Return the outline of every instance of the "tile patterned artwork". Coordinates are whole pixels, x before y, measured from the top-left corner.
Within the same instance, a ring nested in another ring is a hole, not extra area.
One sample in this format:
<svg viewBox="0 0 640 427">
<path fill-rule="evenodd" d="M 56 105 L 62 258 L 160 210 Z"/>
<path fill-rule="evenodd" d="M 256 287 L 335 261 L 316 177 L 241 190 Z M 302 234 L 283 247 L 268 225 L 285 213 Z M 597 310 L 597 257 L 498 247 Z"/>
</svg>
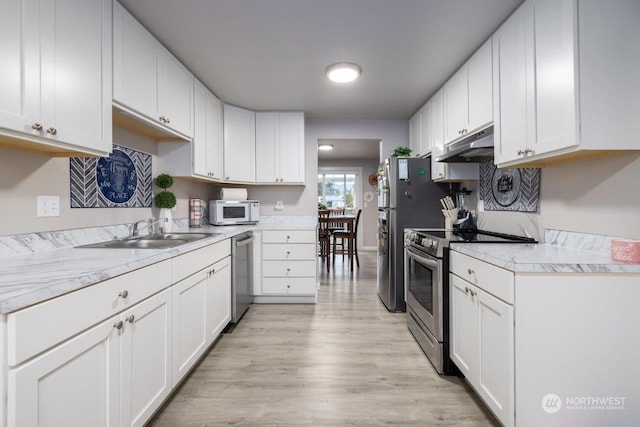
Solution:
<svg viewBox="0 0 640 427">
<path fill-rule="evenodd" d="M 487 211 L 507 211 L 530 212 L 537 212 L 538 207 L 540 180 L 540 168 L 524 168 L 520 169 L 510 168 L 496 168 L 492 161 L 486 161 L 479 164 L 480 174 L 480 197 L 484 202 L 484 209 Z"/>
<path fill-rule="evenodd" d="M 107 157 L 78 157 L 70 159 L 70 195 L 72 208 L 135 208 L 152 206 L 152 155 L 114 144 L 112 153 Z"/>
</svg>

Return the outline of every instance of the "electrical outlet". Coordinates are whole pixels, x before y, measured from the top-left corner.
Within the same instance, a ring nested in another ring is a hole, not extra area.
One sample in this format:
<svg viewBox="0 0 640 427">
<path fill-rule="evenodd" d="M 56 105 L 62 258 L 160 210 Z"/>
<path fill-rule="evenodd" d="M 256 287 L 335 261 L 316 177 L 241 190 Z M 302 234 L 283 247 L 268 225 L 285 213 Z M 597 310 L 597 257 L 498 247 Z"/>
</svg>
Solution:
<svg viewBox="0 0 640 427">
<path fill-rule="evenodd" d="M 37 198 L 37 217 L 56 217 L 60 216 L 60 196 L 50 196 L 38 195 Z"/>
<path fill-rule="evenodd" d="M 275 203 L 274 210 L 279 211 L 285 210 L 284 209 L 283 201 L 279 200 Z"/>
</svg>

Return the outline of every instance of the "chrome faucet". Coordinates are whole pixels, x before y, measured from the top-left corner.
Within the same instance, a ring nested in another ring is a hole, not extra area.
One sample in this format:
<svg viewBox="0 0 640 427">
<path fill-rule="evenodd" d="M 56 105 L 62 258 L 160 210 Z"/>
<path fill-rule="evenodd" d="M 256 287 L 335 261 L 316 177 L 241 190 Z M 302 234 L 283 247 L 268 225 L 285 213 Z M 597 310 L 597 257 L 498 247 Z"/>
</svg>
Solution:
<svg viewBox="0 0 640 427">
<path fill-rule="evenodd" d="M 137 237 L 139 234 L 138 226 L 140 223 L 147 222 L 147 223 L 151 220 L 145 219 L 141 220 L 139 220 L 133 223 L 130 227 L 129 237 Z"/>
<path fill-rule="evenodd" d="M 165 218 L 160 218 L 157 220 L 153 217 L 148 220 L 148 235 L 151 236 L 157 233 L 154 232 L 155 229 L 155 225 L 158 224 L 162 223 L 166 223 L 168 222 L 168 218 L 164 217 Z"/>
</svg>

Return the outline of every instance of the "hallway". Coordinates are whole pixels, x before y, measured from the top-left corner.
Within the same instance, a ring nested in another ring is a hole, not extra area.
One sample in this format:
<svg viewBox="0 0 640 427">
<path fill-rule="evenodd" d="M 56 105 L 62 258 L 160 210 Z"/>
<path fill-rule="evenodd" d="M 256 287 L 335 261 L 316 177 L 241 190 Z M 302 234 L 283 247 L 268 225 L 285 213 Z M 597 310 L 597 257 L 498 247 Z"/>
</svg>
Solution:
<svg viewBox="0 0 640 427">
<path fill-rule="evenodd" d="M 361 266 L 351 276 L 347 265 L 338 257 L 329 274 L 319 266 L 320 289 L 318 305 L 253 305 L 232 333 L 224 335 L 150 425 L 157 427 L 198 426 L 312 425 L 329 426 L 359 425 L 472 426 L 493 426 L 498 425 L 477 398 L 459 379 L 437 375 L 406 327 L 405 314 L 389 314 L 378 299 L 376 291 L 376 251 L 360 251 Z"/>
</svg>

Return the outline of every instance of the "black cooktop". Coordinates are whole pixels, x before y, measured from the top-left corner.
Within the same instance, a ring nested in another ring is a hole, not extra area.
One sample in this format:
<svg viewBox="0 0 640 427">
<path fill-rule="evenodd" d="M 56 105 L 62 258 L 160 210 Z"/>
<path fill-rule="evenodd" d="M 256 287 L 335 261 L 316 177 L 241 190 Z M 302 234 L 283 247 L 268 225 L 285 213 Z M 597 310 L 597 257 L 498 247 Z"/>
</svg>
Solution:
<svg viewBox="0 0 640 427">
<path fill-rule="evenodd" d="M 471 243 L 514 243 L 519 242 L 532 243 L 536 243 L 535 239 L 529 237 L 506 234 L 481 230 L 457 230 L 453 231 L 437 230 L 429 230 L 424 233 L 443 239 L 448 239 L 450 243 L 458 242 Z"/>
</svg>

